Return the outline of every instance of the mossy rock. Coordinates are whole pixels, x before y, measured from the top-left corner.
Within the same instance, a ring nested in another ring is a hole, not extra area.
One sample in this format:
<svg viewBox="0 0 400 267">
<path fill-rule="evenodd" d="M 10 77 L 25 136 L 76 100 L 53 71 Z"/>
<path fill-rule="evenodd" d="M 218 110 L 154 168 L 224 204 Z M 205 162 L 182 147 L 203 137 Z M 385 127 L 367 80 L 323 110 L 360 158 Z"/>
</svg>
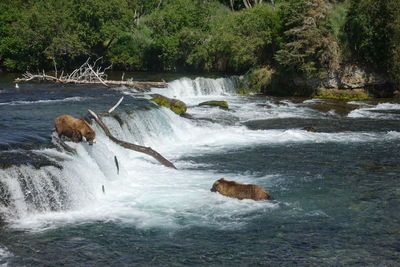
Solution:
<svg viewBox="0 0 400 267">
<path fill-rule="evenodd" d="M 187 107 L 185 103 L 177 99 L 174 99 L 163 96 L 159 94 L 152 94 L 152 99 L 150 100 L 161 106 L 168 108 L 178 115 L 181 115 L 185 113 L 187 109 Z"/>
<path fill-rule="evenodd" d="M 200 102 L 199 106 L 204 106 L 202 105 L 210 106 L 214 106 L 219 107 L 223 109 L 229 109 L 229 106 L 227 102 L 225 101 L 206 101 L 201 103 Z"/>
<path fill-rule="evenodd" d="M 316 98 L 327 99 L 349 100 L 357 101 L 366 100 L 372 99 L 371 95 L 369 95 L 367 91 L 363 89 L 319 89 L 318 88 L 317 93 L 314 97 Z"/>
</svg>

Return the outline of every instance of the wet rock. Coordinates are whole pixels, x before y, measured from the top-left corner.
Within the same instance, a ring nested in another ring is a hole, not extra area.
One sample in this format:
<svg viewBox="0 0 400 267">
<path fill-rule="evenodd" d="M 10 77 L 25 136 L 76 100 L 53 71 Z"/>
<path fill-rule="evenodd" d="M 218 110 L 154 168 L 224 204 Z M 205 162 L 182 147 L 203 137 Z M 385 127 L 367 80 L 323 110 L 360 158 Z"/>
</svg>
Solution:
<svg viewBox="0 0 400 267">
<path fill-rule="evenodd" d="M 330 99 L 326 99 L 326 100 L 319 101 L 314 103 L 309 104 L 306 106 L 310 108 L 321 112 L 326 113 L 332 110 L 341 115 L 346 115 L 350 113 L 352 111 L 360 107 L 360 105 L 354 104 L 349 104 L 347 101 Z"/>
<path fill-rule="evenodd" d="M 364 88 L 373 86 L 382 85 L 388 83 L 389 79 L 385 75 L 376 72 L 371 69 L 363 68 L 360 66 L 347 64 L 342 66 L 337 70 L 328 74 L 328 76 L 324 78 L 313 78 L 309 79 L 302 77 L 297 77 L 292 80 L 296 86 L 305 86 L 315 88 L 338 89 L 351 89 Z"/>
<path fill-rule="evenodd" d="M 302 129 L 309 132 L 317 132 L 317 131 L 314 127 L 310 126 L 305 126 L 307 127 L 303 127 Z"/>
<path fill-rule="evenodd" d="M 199 104 L 199 106 L 211 106 L 218 107 L 224 109 L 229 109 L 229 106 L 227 102 L 225 101 L 216 101 L 212 100 L 214 101 L 206 101 Z"/>
<path fill-rule="evenodd" d="M 122 127 L 125 123 L 125 122 L 121 117 L 119 114 L 113 114 L 112 117 L 117 120 L 120 126 Z"/>
<path fill-rule="evenodd" d="M 4 208 L 8 207 L 10 204 L 10 198 L 11 198 L 10 194 L 8 190 L 6 190 L 5 186 L 0 181 L 0 211 Z M 0 227 L 1 225 L 2 217 L 0 212 Z"/>
<path fill-rule="evenodd" d="M 171 110 L 175 113 L 179 115 L 181 115 L 185 113 L 187 109 L 187 107 L 185 103 L 177 99 L 174 99 L 163 96 L 159 94 L 152 94 L 152 99 L 150 100 L 161 106 L 163 106 L 170 109 Z"/>
<path fill-rule="evenodd" d="M 193 120 L 197 119 L 193 117 L 194 116 L 188 113 L 185 113 L 180 116 L 183 117 L 187 119 Z"/>
<path fill-rule="evenodd" d="M 125 113 L 129 115 L 129 116 L 133 116 L 134 115 L 134 111 L 132 110 L 125 110 Z"/>
<path fill-rule="evenodd" d="M 256 104 L 256 106 L 265 108 L 266 109 L 271 109 L 272 107 L 272 105 L 268 104 Z"/>
</svg>

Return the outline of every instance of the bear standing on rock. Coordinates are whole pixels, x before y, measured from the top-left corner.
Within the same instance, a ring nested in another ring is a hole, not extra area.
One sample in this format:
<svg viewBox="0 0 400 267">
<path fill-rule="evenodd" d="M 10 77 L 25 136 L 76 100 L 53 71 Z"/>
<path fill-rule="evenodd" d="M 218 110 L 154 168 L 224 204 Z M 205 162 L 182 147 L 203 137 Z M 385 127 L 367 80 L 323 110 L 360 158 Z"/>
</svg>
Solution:
<svg viewBox="0 0 400 267">
<path fill-rule="evenodd" d="M 264 189 L 259 186 L 252 184 L 243 184 L 233 181 L 226 180 L 221 178 L 212 185 L 211 192 L 218 192 L 222 195 L 239 199 L 244 199 L 263 200 L 271 198 L 270 194 Z"/>
</svg>

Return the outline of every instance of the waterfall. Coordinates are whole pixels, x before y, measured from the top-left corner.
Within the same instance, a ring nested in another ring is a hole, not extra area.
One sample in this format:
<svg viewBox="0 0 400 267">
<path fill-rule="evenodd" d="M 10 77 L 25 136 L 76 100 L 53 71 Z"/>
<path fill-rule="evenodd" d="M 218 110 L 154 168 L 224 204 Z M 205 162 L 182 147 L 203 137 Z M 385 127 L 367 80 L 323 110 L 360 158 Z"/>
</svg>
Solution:
<svg viewBox="0 0 400 267">
<path fill-rule="evenodd" d="M 185 78 L 178 79 L 168 83 L 168 88 L 164 89 L 153 89 L 152 92 L 157 92 L 166 96 L 174 98 L 182 99 L 190 97 L 216 96 L 231 95 L 235 95 L 237 89 L 239 85 L 239 76 L 232 76 L 227 78 L 218 78 L 216 79 L 199 77 L 195 79 Z"/>
<path fill-rule="evenodd" d="M 53 140 L 55 146 L 33 150 L 7 151 L 19 160 L 8 162 L 9 157 L 0 157 L 2 168 L 0 172 L 0 221 L 7 221 L 10 225 L 31 228 L 67 222 L 91 220 L 120 220 L 132 223 L 137 227 L 175 227 L 180 224 L 211 225 L 231 225 L 233 217 L 239 218 L 257 209 L 273 208 L 274 204 L 261 202 L 256 204 L 244 201 L 239 202 L 210 192 L 210 188 L 214 181 L 222 177 L 233 178 L 245 183 L 254 183 L 253 175 L 223 172 L 223 167 L 195 161 L 197 157 L 202 158 L 214 154 L 223 154 L 238 147 L 261 144 L 297 143 L 358 142 L 399 139 L 399 132 L 380 132 L 376 133 L 354 132 L 327 133 L 323 132 L 310 132 L 300 129 L 249 129 L 241 123 L 233 123 L 256 118 L 276 118 L 287 117 L 306 118 L 315 115 L 308 108 L 292 103 L 273 105 L 269 109 L 257 107 L 254 102 L 227 96 L 235 94 L 238 83 L 238 77 L 217 79 L 199 78 L 193 79 L 183 78 L 169 83 L 168 88 L 158 89 L 153 88 L 151 93 L 158 92 L 168 96 L 193 100 L 188 109 L 191 119 L 178 116 L 168 109 L 160 107 L 144 98 L 143 94 L 130 97 L 111 115 L 103 116 L 103 120 L 115 137 L 128 142 L 151 147 L 176 165 L 178 170 L 167 168 L 148 155 L 125 149 L 109 140 L 100 127 L 94 124 L 96 135 L 95 144 L 65 142 L 69 148 L 61 147 Z M 219 98 L 228 99 L 233 110 L 226 110 L 196 105 L 205 98 Z M 268 189 L 272 183 L 272 176 L 257 177 L 257 181 Z M 108 99 L 99 98 L 101 105 L 95 108 L 100 109 Z M 230 123 L 221 124 L 219 118 L 229 119 Z M 87 108 L 87 104 L 82 103 L 78 108 Z M 118 161 L 118 171 L 114 158 Z M 0 156 L 6 152 L 0 150 Z"/>
<path fill-rule="evenodd" d="M 132 165 L 140 172 L 141 166 L 158 165 L 153 159 L 143 154 L 127 150 L 113 143 L 105 136 L 100 127 L 94 125 L 97 135 L 95 144 L 91 146 L 85 143 L 79 143 L 65 142 L 71 147 L 70 152 L 53 149 L 35 150 L 30 157 L 45 157 L 57 162 L 57 166 L 40 166 L 26 165 L 12 166 L 0 170 L 0 220 L 2 216 L 9 220 L 16 220 L 36 214 L 73 209 L 90 204 L 97 199 L 102 197 L 101 185 L 120 179 L 130 179 Z M 116 138 L 142 145 L 151 146 L 161 152 L 178 140 L 190 126 L 188 122 L 179 118 L 169 110 L 152 105 L 152 108 L 143 108 L 117 113 L 113 116 L 103 117 L 105 123 Z M 121 170 L 117 175 L 114 157 L 119 161 Z"/>
</svg>

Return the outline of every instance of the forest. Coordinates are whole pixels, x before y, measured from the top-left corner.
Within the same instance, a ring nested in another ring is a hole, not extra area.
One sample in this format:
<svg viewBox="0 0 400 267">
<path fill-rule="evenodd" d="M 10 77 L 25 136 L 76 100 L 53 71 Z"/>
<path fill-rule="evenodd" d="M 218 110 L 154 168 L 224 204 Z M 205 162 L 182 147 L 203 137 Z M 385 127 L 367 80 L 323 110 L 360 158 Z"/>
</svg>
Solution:
<svg viewBox="0 0 400 267">
<path fill-rule="evenodd" d="M 137 71 L 217 73 L 232 74 L 247 74 L 258 79 L 252 79 L 254 88 L 261 91 L 264 85 L 270 81 L 272 75 L 283 77 L 324 78 L 345 64 L 356 64 L 369 67 L 388 76 L 396 87 L 400 81 L 400 27 L 400 0 L 238 0 L 89 0 L 85 1 L 69 0 L 50 1 L 46 0 L 3 0 L 0 4 L 0 70 L 4 72 L 18 72 L 42 70 L 52 70 L 55 63 L 59 69 L 70 70 L 80 65 L 89 57 L 102 57 L 103 64 L 112 64 L 112 70 Z"/>
</svg>

